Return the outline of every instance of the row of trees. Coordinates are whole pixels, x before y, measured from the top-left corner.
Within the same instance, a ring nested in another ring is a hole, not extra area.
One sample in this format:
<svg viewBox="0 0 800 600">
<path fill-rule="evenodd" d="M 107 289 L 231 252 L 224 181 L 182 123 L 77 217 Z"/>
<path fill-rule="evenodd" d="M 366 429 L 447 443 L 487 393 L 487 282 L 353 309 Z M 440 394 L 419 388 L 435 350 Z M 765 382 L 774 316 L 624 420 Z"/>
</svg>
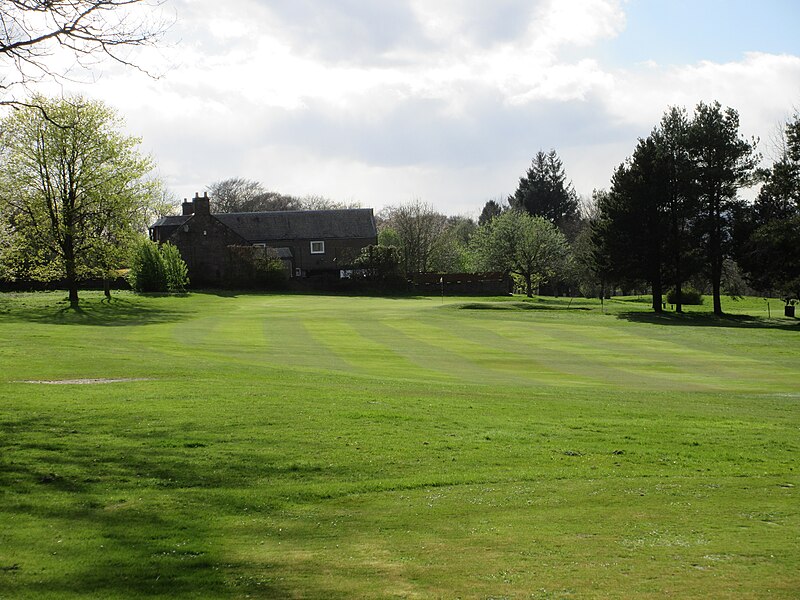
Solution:
<svg viewBox="0 0 800 600">
<path fill-rule="evenodd" d="M 787 125 L 787 147 L 771 170 L 756 169 L 760 158 L 755 150 L 756 142 L 740 136 L 738 112 L 715 103 L 699 103 L 691 117 L 683 108 L 670 108 L 649 136 L 639 141 L 631 157 L 615 170 L 609 191 L 596 194 L 598 216 L 592 225 L 594 269 L 605 283 L 644 281 L 651 287 L 654 311 L 662 311 L 664 290 L 674 287 L 676 310 L 681 312 L 682 290 L 686 283 L 699 275 L 709 282 L 715 313 L 722 314 L 721 301 L 726 264 L 743 271 L 751 286 L 765 293 L 780 293 L 787 301 L 800 295 L 800 265 L 797 260 L 799 179 L 796 140 L 798 117 Z M 766 182 L 753 205 L 740 199 L 737 191 L 758 181 Z"/>
<path fill-rule="evenodd" d="M 576 283 L 577 270 L 570 243 L 580 233 L 582 221 L 578 209 L 578 197 L 566 176 L 562 162 L 554 151 L 547 153 L 539 151 L 526 175 L 522 177 L 515 193 L 506 200 L 491 200 L 486 203 L 477 222 L 465 217 L 448 217 L 436 211 L 433 207 L 418 200 L 405 205 L 387 208 L 379 214 L 379 244 L 398 248 L 399 269 L 407 275 L 422 272 L 452 272 L 499 271 L 516 276 L 522 289 L 529 297 L 543 284 L 549 281 Z"/>
<path fill-rule="evenodd" d="M 780 296 L 790 303 L 800 296 L 800 115 L 787 122 L 778 159 L 770 169 L 760 169 L 755 140 L 740 135 L 738 113 L 717 103 L 699 103 L 691 116 L 685 108 L 670 107 L 651 134 L 638 142 L 631 157 L 615 170 L 608 190 L 595 191 L 590 201 L 581 203 L 555 150 L 537 152 L 516 190 L 507 200 L 487 200 L 476 223 L 465 217 L 447 217 L 421 201 L 386 209 L 379 214 L 380 245 L 397 247 L 397 261 L 403 273 L 497 270 L 515 275 L 527 295 L 548 281 L 550 291 L 607 295 L 615 289 L 652 291 L 653 310 L 662 311 L 667 291 L 678 312 L 698 288 L 707 288 L 712 295 L 714 312 L 721 313 L 721 295 L 745 290 Z M 738 196 L 740 188 L 763 183 L 754 203 L 747 203 Z"/>
<path fill-rule="evenodd" d="M 614 288 L 652 290 L 654 311 L 661 311 L 666 290 L 671 289 L 677 310 L 681 310 L 686 282 L 707 281 L 714 296 L 714 311 L 720 313 L 726 266 L 742 272 L 755 290 L 782 295 L 788 301 L 800 297 L 800 115 L 786 124 L 781 155 L 770 169 L 758 170 L 755 142 L 739 135 L 738 115 L 733 109 L 700 103 L 691 118 L 685 109 L 670 108 L 648 137 L 639 141 L 631 157 L 615 170 L 610 190 L 594 192 L 592 204 L 582 206 L 555 151 L 537 153 L 514 194 L 504 201 L 488 200 L 477 222 L 469 218 L 446 216 L 420 200 L 383 210 L 378 216 L 380 246 L 360 262 L 404 275 L 422 272 L 502 271 L 514 275 L 527 295 L 548 282 L 552 291 L 605 293 Z M 0 156 L 0 275 L 3 279 L 64 279 L 74 305 L 80 279 L 107 278 L 130 260 L 128 252 L 154 217 L 170 210 L 162 184 L 152 176 L 153 163 L 137 151 L 139 140 L 120 133 L 121 121 L 109 107 L 77 97 L 61 100 L 34 97 L 35 106 L 17 109 L 2 122 Z M 259 183 L 243 179 L 228 179 L 208 186 L 218 212 L 347 207 L 320 197 L 297 198 L 266 191 Z M 737 199 L 737 190 L 756 181 L 764 182 L 754 204 Z"/>
</svg>

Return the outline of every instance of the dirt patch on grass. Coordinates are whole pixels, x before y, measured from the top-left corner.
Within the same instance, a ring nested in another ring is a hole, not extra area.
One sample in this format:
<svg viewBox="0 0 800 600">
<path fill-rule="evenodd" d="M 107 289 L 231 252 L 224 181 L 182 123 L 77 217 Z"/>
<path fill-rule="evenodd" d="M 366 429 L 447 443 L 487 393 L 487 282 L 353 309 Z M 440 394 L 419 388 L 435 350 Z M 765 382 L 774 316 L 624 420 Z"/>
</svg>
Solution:
<svg viewBox="0 0 800 600">
<path fill-rule="evenodd" d="M 49 380 L 24 380 L 19 383 L 56 385 L 72 385 L 76 384 L 80 385 L 103 384 L 128 382 L 143 381 L 151 381 L 151 378 L 83 378 L 79 379 Z"/>
</svg>

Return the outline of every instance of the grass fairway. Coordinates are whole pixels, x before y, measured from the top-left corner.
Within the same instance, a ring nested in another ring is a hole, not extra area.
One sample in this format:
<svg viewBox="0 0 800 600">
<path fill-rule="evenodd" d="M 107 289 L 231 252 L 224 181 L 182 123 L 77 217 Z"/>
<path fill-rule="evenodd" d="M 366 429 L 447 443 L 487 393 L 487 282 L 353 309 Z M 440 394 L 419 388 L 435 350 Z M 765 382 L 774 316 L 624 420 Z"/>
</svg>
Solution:
<svg viewBox="0 0 800 600">
<path fill-rule="evenodd" d="M 637 598 L 797 598 L 800 594 L 800 327 L 758 299 L 725 305 L 734 316 L 718 319 L 702 313 L 653 317 L 642 300 L 587 301 L 498 299 L 378 298 L 323 296 L 193 294 L 183 298 L 119 296 L 109 305 L 85 292 L 81 312 L 68 311 L 62 294 L 0 295 L 0 598 Z M 41 382 L 103 378 L 122 382 L 49 384 Z"/>
</svg>

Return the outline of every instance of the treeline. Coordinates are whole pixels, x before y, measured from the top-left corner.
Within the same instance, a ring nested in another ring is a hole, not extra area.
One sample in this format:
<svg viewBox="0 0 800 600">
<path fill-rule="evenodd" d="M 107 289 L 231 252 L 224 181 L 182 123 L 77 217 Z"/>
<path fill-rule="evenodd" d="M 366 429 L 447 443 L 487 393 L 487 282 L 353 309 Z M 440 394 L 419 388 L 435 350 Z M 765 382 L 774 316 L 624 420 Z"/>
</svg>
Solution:
<svg viewBox="0 0 800 600">
<path fill-rule="evenodd" d="M 786 122 L 773 166 L 759 169 L 761 157 L 756 150 L 757 140 L 741 136 L 738 112 L 715 103 L 699 103 L 691 114 L 682 107 L 670 107 L 648 136 L 637 141 L 632 153 L 612 174 L 609 189 L 594 191 L 590 199 L 579 199 L 555 150 L 538 152 L 511 196 L 486 201 L 477 219 L 445 215 L 421 200 L 384 208 L 376 216 L 379 231 L 378 246 L 366 249 L 355 263 L 372 278 L 400 282 L 418 273 L 451 273 L 499 271 L 514 277 L 519 292 L 600 296 L 636 292 L 651 293 L 653 310 L 661 312 L 667 302 L 680 312 L 685 304 L 696 302 L 702 293 L 711 293 L 715 313 L 722 313 L 720 296 L 753 293 L 782 297 L 789 304 L 800 298 L 800 114 Z M 349 207 L 321 197 L 298 198 L 265 191 L 259 182 L 231 178 L 208 186 L 215 211 L 287 210 Z M 738 191 L 758 184 L 762 185 L 754 202 L 743 201 Z"/>
<path fill-rule="evenodd" d="M 580 236 L 586 222 L 580 215 L 578 197 L 571 183 L 567 179 L 562 162 L 554 150 L 547 153 L 541 151 L 533 158 L 532 164 L 513 195 L 505 199 L 487 200 L 477 221 L 463 216 L 446 216 L 438 212 L 430 205 L 417 200 L 404 205 L 386 208 L 378 214 L 379 245 L 398 249 L 397 270 L 406 275 L 424 272 L 460 272 L 499 271 L 513 276 L 520 290 L 530 296 L 549 283 L 551 292 L 569 291 L 580 286 L 575 251 L 580 245 Z"/>
<path fill-rule="evenodd" d="M 207 190 L 210 197 L 211 212 L 216 213 L 230 213 L 293 210 L 316 210 L 350 208 L 358 208 L 358 203 L 337 202 L 322 196 L 310 195 L 299 197 L 268 190 L 260 182 L 240 177 L 235 177 L 214 182 L 207 186 Z"/>
<path fill-rule="evenodd" d="M 800 186 L 798 178 L 798 116 L 786 125 L 782 154 L 770 170 L 759 170 L 755 141 L 740 136 L 737 111 L 714 104 L 699 103 L 691 117 L 684 108 L 670 108 L 647 138 L 640 139 L 631 157 L 615 170 L 609 191 L 597 194 L 597 217 L 593 224 L 594 268 L 605 283 L 644 281 L 651 287 L 654 311 L 661 311 L 665 289 L 673 287 L 676 310 L 680 311 L 684 286 L 694 280 L 707 281 L 712 294 L 714 312 L 720 314 L 726 270 L 743 274 L 748 284 L 759 292 L 780 294 L 788 303 L 800 295 L 800 277 L 797 245 L 800 232 Z M 764 183 L 754 203 L 749 204 L 738 197 L 738 191 L 759 181 Z"/>
<path fill-rule="evenodd" d="M 593 296 L 635 292 L 652 293 L 654 311 L 662 311 L 666 300 L 679 310 L 700 292 L 713 295 L 715 312 L 721 313 L 720 295 L 758 293 L 796 303 L 800 297 L 800 115 L 796 114 L 785 124 L 775 159 L 770 168 L 761 168 L 755 140 L 740 135 L 738 113 L 717 103 L 699 104 L 691 114 L 681 107 L 669 108 L 648 136 L 638 141 L 629 157 L 613 173 L 610 187 L 580 200 L 555 150 L 538 151 L 510 197 L 486 201 L 478 219 L 445 215 L 421 200 L 386 208 L 377 213 L 378 242 L 352 261 L 358 273 L 386 287 L 401 285 L 418 273 L 502 272 L 513 277 L 520 292 Z M 138 152 L 138 139 L 121 134 L 119 118 L 110 107 L 78 97 L 50 100 L 36 96 L 36 105 L 12 112 L 0 124 L 0 281 L 65 281 L 72 305 L 78 302 L 78 282 L 90 279 L 114 280 L 122 268 L 132 266 L 142 233 L 158 214 L 171 211 L 169 194 L 153 173 L 153 162 Z M 348 208 L 354 206 L 318 196 L 295 197 L 268 191 L 259 183 L 237 177 L 208 185 L 214 212 Z M 743 201 L 738 191 L 760 183 L 754 202 Z"/>
<path fill-rule="evenodd" d="M 398 248 L 397 267 L 402 273 L 501 270 L 515 277 L 521 290 L 530 295 L 537 289 L 549 292 L 607 296 L 615 292 L 650 291 L 654 311 L 661 312 L 667 301 L 681 312 L 683 305 L 697 301 L 700 291 L 712 294 L 714 313 L 721 314 L 721 296 L 754 293 L 780 297 L 793 305 L 800 297 L 800 115 L 796 115 L 785 124 L 773 166 L 760 169 L 756 141 L 741 136 L 738 112 L 715 103 L 699 103 L 692 114 L 680 107 L 669 108 L 651 134 L 637 142 L 631 156 L 614 171 L 609 189 L 595 191 L 589 201 L 580 202 L 555 151 L 537 153 L 513 195 L 505 199 L 486 201 L 477 223 L 465 217 L 446 217 L 420 201 L 386 209 L 380 215 L 380 245 Z M 762 184 L 754 203 L 741 199 L 740 189 Z"/>
</svg>

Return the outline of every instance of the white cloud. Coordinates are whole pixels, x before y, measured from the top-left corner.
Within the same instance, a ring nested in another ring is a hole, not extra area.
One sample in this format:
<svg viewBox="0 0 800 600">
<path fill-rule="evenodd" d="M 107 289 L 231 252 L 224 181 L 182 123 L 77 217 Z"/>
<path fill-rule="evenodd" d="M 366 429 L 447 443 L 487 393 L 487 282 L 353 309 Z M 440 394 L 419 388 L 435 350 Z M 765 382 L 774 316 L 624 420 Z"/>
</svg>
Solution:
<svg viewBox="0 0 800 600">
<path fill-rule="evenodd" d="M 756 135 L 772 126 L 777 115 L 784 115 L 800 96 L 800 56 L 749 53 L 740 61 L 720 64 L 706 61 L 680 67 L 658 68 L 654 66 L 615 73 L 613 85 L 607 88 L 609 93 L 608 111 L 617 119 L 649 128 L 655 125 L 666 107 L 673 105 L 685 106 L 690 110 L 700 101 L 708 102 L 716 100 L 725 106 L 731 106 L 740 113 L 742 129 L 748 135 Z"/>
<path fill-rule="evenodd" d="M 625 26 L 625 16 L 619 2 L 604 0 L 549 0 L 540 10 L 536 19 L 532 21 L 529 34 L 535 40 L 536 48 L 546 51 L 552 51 L 563 45 L 589 46 L 600 40 L 614 38 Z"/>
<path fill-rule="evenodd" d="M 632 151 L 638 136 L 647 134 L 670 104 L 688 106 L 716 99 L 739 110 L 746 135 L 766 135 L 800 97 L 800 57 L 750 53 L 738 61 L 721 64 L 700 60 L 685 66 L 662 67 L 654 63 L 610 67 L 596 50 L 613 41 L 627 27 L 623 2 L 614 0 L 437 0 L 386 0 L 379 3 L 366 0 L 174 0 L 178 19 L 173 34 L 177 41 L 160 54 L 139 55 L 152 65 L 163 68 L 166 55 L 172 68 L 156 81 L 128 71 L 110 69 L 96 86 L 82 90 L 108 101 L 128 117 L 130 131 L 142 136 L 177 193 L 186 197 L 216 179 L 239 175 L 261 180 L 270 188 L 294 194 L 316 193 L 378 207 L 420 197 L 452 212 L 478 211 L 487 198 L 510 193 L 537 150 L 556 148 L 581 194 L 606 185 L 614 167 Z"/>
</svg>

